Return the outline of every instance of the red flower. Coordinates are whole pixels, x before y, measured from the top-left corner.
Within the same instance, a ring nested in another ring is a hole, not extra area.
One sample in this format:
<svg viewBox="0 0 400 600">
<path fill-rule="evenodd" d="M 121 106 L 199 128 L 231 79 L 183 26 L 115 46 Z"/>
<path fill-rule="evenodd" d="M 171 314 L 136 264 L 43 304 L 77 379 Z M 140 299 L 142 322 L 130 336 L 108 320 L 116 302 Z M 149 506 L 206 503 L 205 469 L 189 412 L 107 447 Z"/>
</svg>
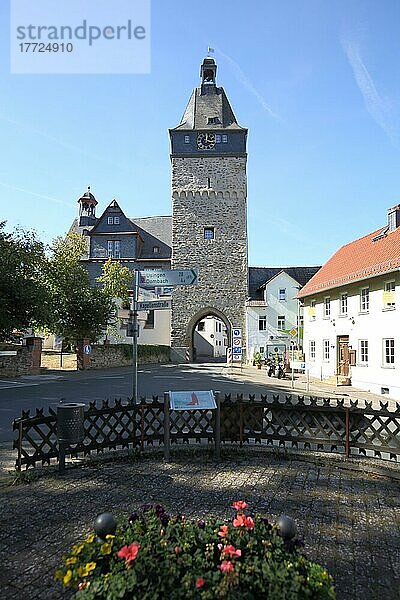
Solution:
<svg viewBox="0 0 400 600">
<path fill-rule="evenodd" d="M 233 525 L 236 527 L 244 527 L 248 529 L 253 529 L 254 527 L 254 523 L 253 519 L 242 514 L 238 514 L 236 518 L 233 521 Z"/>
<path fill-rule="evenodd" d="M 227 545 L 222 551 L 222 555 L 228 555 L 232 558 L 233 557 L 240 557 L 242 553 L 240 549 L 235 549 L 233 545 Z"/>
<path fill-rule="evenodd" d="M 179 546 L 175 546 L 175 553 L 177 553 L 177 555 L 180 551 L 180 550 Z"/>
<path fill-rule="evenodd" d="M 120 559 L 125 559 L 127 563 L 129 563 L 134 560 L 136 559 L 140 546 L 136 541 L 128 546 L 125 546 L 120 549 L 117 554 Z"/>
<path fill-rule="evenodd" d="M 234 571 L 234 567 L 232 562 L 224 560 L 218 567 L 222 572 L 226 572 L 225 573 Z"/>
<path fill-rule="evenodd" d="M 225 537 L 228 532 L 228 527 L 227 525 L 223 525 L 220 527 L 220 531 L 218 532 L 218 536 L 223 537 L 221 538 Z"/>
<path fill-rule="evenodd" d="M 205 582 L 204 578 L 200 577 L 196 579 L 196 588 L 198 589 L 204 586 Z"/>
<path fill-rule="evenodd" d="M 248 507 L 248 504 L 246 502 L 242 501 L 235 501 L 231 506 L 238 511 L 241 510 L 243 510 Z"/>
</svg>

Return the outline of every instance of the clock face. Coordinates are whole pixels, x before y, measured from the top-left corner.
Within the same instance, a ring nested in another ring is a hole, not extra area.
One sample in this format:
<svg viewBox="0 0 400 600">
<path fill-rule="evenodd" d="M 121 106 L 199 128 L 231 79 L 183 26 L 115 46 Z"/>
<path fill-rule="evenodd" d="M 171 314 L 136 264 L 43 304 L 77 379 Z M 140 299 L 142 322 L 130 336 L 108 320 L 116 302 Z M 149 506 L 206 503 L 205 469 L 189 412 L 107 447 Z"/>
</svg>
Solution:
<svg viewBox="0 0 400 600">
<path fill-rule="evenodd" d="M 214 133 L 207 133 L 203 132 L 198 134 L 197 139 L 197 148 L 202 150 L 206 150 L 214 148 L 216 142 Z"/>
</svg>

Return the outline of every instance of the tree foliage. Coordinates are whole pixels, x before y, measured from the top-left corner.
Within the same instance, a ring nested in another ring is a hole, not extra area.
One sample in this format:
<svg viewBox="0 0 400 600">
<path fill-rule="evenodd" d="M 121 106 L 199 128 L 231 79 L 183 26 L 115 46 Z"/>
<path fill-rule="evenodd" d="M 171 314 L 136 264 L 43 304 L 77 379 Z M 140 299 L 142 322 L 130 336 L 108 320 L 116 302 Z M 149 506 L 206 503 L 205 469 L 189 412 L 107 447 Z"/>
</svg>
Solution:
<svg viewBox="0 0 400 600">
<path fill-rule="evenodd" d="M 96 341 L 107 327 L 115 312 L 112 298 L 106 288 L 92 285 L 87 271 L 80 261 L 82 256 L 86 253 L 86 246 L 85 239 L 78 235 L 73 233 L 64 238 L 57 238 L 52 245 L 46 271 L 46 285 L 51 298 L 52 312 L 48 319 L 47 325 L 49 330 L 63 337 L 65 341 L 76 346 L 79 340 L 88 338 L 92 341 Z"/>
<path fill-rule="evenodd" d="M 25 330 L 35 326 L 40 326 L 46 319 L 46 314 L 49 309 L 49 297 L 46 288 L 43 283 L 42 273 L 46 258 L 43 244 L 37 238 L 35 232 L 18 229 L 11 233 L 5 231 L 5 222 L 0 224 L 0 340 L 6 340 L 10 338 L 14 330 Z"/>
<path fill-rule="evenodd" d="M 120 299 L 124 302 L 128 302 L 128 292 L 132 287 L 132 283 L 133 277 L 132 272 L 118 261 L 109 258 L 104 264 L 102 268 L 102 275 L 96 279 L 100 283 L 101 283 L 106 293 L 112 298 Z"/>
</svg>

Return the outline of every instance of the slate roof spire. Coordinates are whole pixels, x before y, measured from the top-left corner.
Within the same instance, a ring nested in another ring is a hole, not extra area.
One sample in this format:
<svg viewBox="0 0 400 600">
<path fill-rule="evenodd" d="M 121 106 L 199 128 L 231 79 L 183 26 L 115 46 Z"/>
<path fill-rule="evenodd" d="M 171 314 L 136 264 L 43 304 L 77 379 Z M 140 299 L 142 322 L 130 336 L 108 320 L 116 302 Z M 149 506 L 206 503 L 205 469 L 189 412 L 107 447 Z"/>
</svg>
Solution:
<svg viewBox="0 0 400 600">
<path fill-rule="evenodd" d="M 194 89 L 188 103 L 180 123 L 174 130 L 233 130 L 231 129 L 247 131 L 239 125 L 223 88 L 216 85 L 216 81 L 217 65 L 213 57 L 207 56 L 203 61 L 200 68 L 200 74 L 201 82 L 200 86 Z"/>
</svg>

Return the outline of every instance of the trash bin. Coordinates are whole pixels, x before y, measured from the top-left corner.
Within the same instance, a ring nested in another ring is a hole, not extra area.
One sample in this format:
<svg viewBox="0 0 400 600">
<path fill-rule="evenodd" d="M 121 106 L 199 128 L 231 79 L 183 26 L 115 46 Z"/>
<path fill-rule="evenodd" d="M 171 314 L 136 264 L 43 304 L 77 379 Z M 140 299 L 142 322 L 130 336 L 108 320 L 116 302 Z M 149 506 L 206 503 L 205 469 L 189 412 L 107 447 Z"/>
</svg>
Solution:
<svg viewBox="0 0 400 600">
<path fill-rule="evenodd" d="M 57 437 L 59 442 L 65 445 L 78 444 L 84 440 L 84 410 L 85 404 L 81 403 L 66 403 L 57 407 Z"/>
</svg>

